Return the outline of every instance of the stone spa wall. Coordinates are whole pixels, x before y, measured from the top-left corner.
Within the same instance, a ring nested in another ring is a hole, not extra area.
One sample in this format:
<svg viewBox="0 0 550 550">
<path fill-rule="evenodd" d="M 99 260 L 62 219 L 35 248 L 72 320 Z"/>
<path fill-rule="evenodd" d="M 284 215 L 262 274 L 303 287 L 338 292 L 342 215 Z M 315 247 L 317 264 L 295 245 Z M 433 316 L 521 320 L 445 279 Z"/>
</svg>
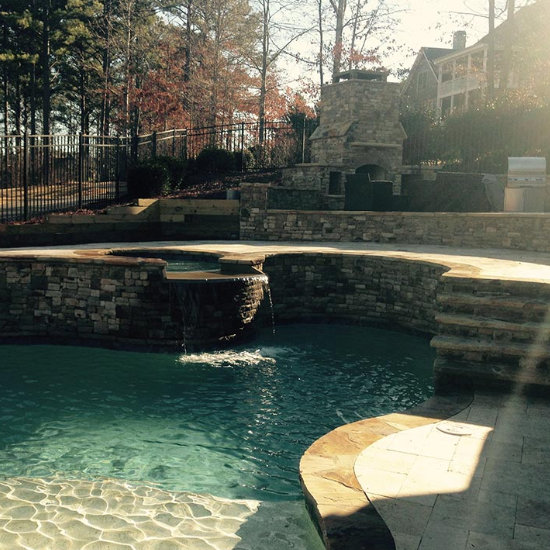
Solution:
<svg viewBox="0 0 550 550">
<path fill-rule="evenodd" d="M 452 246 L 468 248 L 499 248 L 550 252 L 550 213 L 440 213 L 317 211 L 267 210 L 267 187 L 260 184 L 241 185 L 241 208 L 240 239 L 247 240 L 288 241 L 331 241 L 399 243 Z"/>
<path fill-rule="evenodd" d="M 195 293 L 196 281 L 185 286 L 185 280 L 166 280 L 163 260 L 104 256 L 92 258 L 19 257 L 0 257 L 0 324 L 3 339 L 44 337 L 77 343 L 97 342 L 112 346 L 148 346 L 152 347 L 183 346 L 186 340 L 193 344 L 213 344 L 240 334 L 242 327 L 230 321 L 233 316 L 249 327 L 264 293 L 264 278 L 237 277 L 233 280 L 222 279 L 203 286 Z M 435 332 L 435 291 L 444 268 L 433 264 L 370 256 L 308 253 L 304 254 L 280 254 L 266 258 L 262 269 L 269 276 L 274 312 L 278 322 L 297 320 L 338 320 L 357 323 L 397 324 L 407 328 L 430 333 Z M 263 300 L 263 324 L 271 324 L 271 311 L 267 300 Z M 213 307 L 209 301 L 214 295 L 219 306 Z M 193 315 L 186 314 L 195 306 Z"/>
<path fill-rule="evenodd" d="M 9 341 L 15 338 L 41 338 L 78 344 L 97 342 L 107 346 L 166 348 L 185 346 L 189 349 L 200 346 L 209 347 L 242 335 L 249 329 L 256 310 L 263 297 L 264 277 L 224 277 L 211 281 L 185 281 L 168 279 L 164 271 L 165 262 L 161 260 L 102 256 L 93 258 L 60 258 L 29 256 L 0 257 L 0 326 L 2 339 Z M 200 314 L 193 310 L 191 305 L 196 305 Z"/>
<path fill-rule="evenodd" d="M 436 332 L 435 317 L 437 305 L 436 292 L 442 274 L 448 268 L 431 263 L 375 256 L 336 254 L 294 253 L 267 257 L 262 269 L 269 277 L 274 311 L 276 322 L 287 322 L 299 320 L 318 321 L 338 321 L 364 324 L 397 325 L 410 330 L 432 334 Z"/>
</svg>

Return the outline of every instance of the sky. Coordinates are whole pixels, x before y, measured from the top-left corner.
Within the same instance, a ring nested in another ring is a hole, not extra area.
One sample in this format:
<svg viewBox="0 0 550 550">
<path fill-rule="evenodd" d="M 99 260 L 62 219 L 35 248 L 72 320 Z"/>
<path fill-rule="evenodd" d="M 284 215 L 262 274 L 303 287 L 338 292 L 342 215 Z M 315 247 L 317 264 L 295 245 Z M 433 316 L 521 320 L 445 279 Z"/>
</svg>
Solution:
<svg viewBox="0 0 550 550">
<path fill-rule="evenodd" d="M 467 46 L 472 45 L 488 32 L 488 20 L 486 16 L 488 8 L 488 0 L 398 0 L 396 2 L 403 11 L 400 15 L 401 22 L 395 30 L 395 39 L 400 46 L 395 54 L 382 60 L 383 65 L 395 71 L 399 67 L 410 68 L 419 49 L 424 46 L 435 47 L 452 47 L 453 32 L 459 30 L 465 30 L 467 34 Z M 497 15 L 504 12 L 506 0 L 495 0 Z M 295 65 L 287 69 L 287 74 L 292 77 L 302 70 Z M 530 0 L 516 0 L 516 7 L 523 5 Z M 395 76 L 390 76 L 390 80 L 400 80 Z M 496 24 L 503 20 L 497 19 Z"/>
<path fill-rule="evenodd" d="M 488 8 L 488 0 L 401 0 L 404 11 L 401 17 L 401 22 L 397 30 L 396 37 L 404 46 L 401 57 L 397 56 L 391 60 L 391 65 L 399 64 L 404 57 L 407 61 L 406 66 L 410 66 L 415 57 L 410 52 L 417 53 L 422 46 L 437 47 L 452 47 L 453 31 L 465 30 L 467 34 L 467 46 L 472 45 L 488 32 L 488 20 L 486 16 Z M 496 15 L 503 14 L 506 2 L 501 0 L 496 0 Z M 525 2 L 521 0 L 516 0 L 517 7 Z M 496 21 L 496 25 L 502 20 L 502 16 Z"/>
</svg>

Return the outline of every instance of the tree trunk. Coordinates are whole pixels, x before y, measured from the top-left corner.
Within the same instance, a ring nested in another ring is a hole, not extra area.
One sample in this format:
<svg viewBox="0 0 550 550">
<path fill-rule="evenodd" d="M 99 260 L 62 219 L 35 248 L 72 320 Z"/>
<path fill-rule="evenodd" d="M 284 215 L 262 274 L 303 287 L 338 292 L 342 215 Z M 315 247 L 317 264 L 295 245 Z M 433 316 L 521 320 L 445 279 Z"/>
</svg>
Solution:
<svg viewBox="0 0 550 550">
<path fill-rule="evenodd" d="M 192 0 L 188 0 L 187 6 L 186 27 L 186 41 L 184 50 L 185 58 L 183 79 L 186 83 L 190 80 L 191 74 L 191 62 L 192 48 L 191 44 L 192 38 L 192 10 L 193 4 Z"/>
<path fill-rule="evenodd" d="M 502 90 L 509 88 L 510 84 L 509 80 L 512 72 L 513 60 L 513 47 L 515 36 L 515 19 L 514 15 L 515 9 L 515 0 L 508 0 L 507 13 L 507 19 L 506 23 L 507 31 L 504 40 L 504 48 L 503 63 L 500 81 Z"/>
<path fill-rule="evenodd" d="M 346 6 L 346 0 L 335 0 L 331 0 L 331 3 L 335 12 L 336 19 L 335 34 L 335 38 L 333 60 L 332 81 L 336 82 L 338 73 L 340 72 L 343 46 L 343 39 L 344 21 Z"/>
<path fill-rule="evenodd" d="M 265 136 L 265 107 L 267 91 L 267 75 L 268 67 L 269 45 L 269 15 L 270 7 L 269 0 L 264 0 L 263 5 L 263 17 L 262 40 L 262 59 L 260 71 L 260 83 L 259 106 L 259 142 L 260 146 L 263 144 Z"/>
<path fill-rule="evenodd" d="M 21 80 L 18 74 L 15 79 L 15 90 L 13 106 L 14 114 L 14 133 L 17 135 L 21 135 L 21 107 L 22 103 L 21 84 Z"/>
<path fill-rule="evenodd" d="M 494 35 L 495 21 L 495 0 L 489 0 L 489 25 L 488 44 L 487 67 L 487 99 L 489 102 L 493 100 L 495 89 L 495 39 Z"/>
<path fill-rule="evenodd" d="M 356 9 L 355 14 L 353 18 L 353 25 L 351 41 L 350 48 L 350 56 L 348 66 L 349 71 L 354 68 L 353 63 L 353 56 L 355 49 L 355 45 L 357 36 L 358 18 L 359 20 L 360 2 L 362 0 L 357 0 Z"/>
<path fill-rule="evenodd" d="M 322 87 L 324 84 L 324 34 L 323 30 L 322 9 L 322 0 L 318 0 L 318 22 L 319 26 L 318 30 L 319 34 L 319 70 L 320 86 Z"/>
<path fill-rule="evenodd" d="M 111 7 L 112 5 L 111 0 L 105 0 L 104 4 L 103 17 L 105 33 L 104 38 L 104 42 L 102 54 L 102 68 L 103 84 L 99 126 L 99 133 L 102 135 L 109 135 L 110 131 L 110 125 L 109 121 L 110 113 L 110 77 L 111 55 Z"/>
<path fill-rule="evenodd" d="M 30 95 L 30 132 L 33 136 L 37 133 L 36 116 L 37 107 L 36 90 L 36 64 L 33 62 L 31 66 L 31 75 L 30 88 L 31 86 Z"/>
<path fill-rule="evenodd" d="M 50 28 L 51 0 L 45 0 L 43 4 L 43 10 L 42 12 L 43 18 L 41 58 L 42 66 L 42 134 L 44 134 L 43 143 L 43 181 L 44 185 L 48 186 L 50 181 L 50 140 L 49 136 L 50 132 L 51 101 L 50 46 Z"/>
<path fill-rule="evenodd" d="M 9 134 L 9 109 L 8 86 L 8 70 L 7 63 L 3 63 L 3 68 L 2 79 L 3 77 L 2 88 L 3 98 L 2 107 L 4 127 L 4 134 L 7 135 Z M 3 34 L 3 47 L 4 51 L 7 51 L 8 45 L 8 30 L 7 25 L 8 24 L 4 23 Z"/>
<path fill-rule="evenodd" d="M 51 0 L 43 0 L 42 21 L 43 26 L 42 31 L 41 63 L 42 71 L 42 133 L 46 135 L 50 135 L 51 101 L 51 81 L 50 58 L 50 26 L 51 4 Z"/>
</svg>

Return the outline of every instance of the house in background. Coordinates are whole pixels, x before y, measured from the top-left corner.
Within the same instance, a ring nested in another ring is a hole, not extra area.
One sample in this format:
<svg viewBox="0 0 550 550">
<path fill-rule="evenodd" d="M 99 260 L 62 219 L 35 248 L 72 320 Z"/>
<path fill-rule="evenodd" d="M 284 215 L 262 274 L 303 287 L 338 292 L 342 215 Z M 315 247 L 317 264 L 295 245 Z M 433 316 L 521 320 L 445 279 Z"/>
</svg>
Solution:
<svg viewBox="0 0 550 550">
<path fill-rule="evenodd" d="M 550 0 L 540 0 L 517 11 L 514 16 L 497 27 L 491 35 L 487 35 L 472 46 L 465 47 L 466 38 L 463 32 L 455 33 L 453 49 L 422 48 L 404 85 L 403 104 L 414 109 L 433 109 L 437 114 L 444 116 L 454 111 L 475 107 L 485 100 L 489 81 L 489 70 L 490 41 L 494 40 L 494 89 L 496 94 L 506 89 L 523 89 L 535 92 L 548 84 L 547 78 L 550 55 L 550 41 L 548 27 L 550 16 Z"/>
<path fill-rule="evenodd" d="M 453 48 L 427 47 L 420 48 L 416 58 L 402 89 L 402 103 L 407 107 L 414 110 L 433 111 L 437 110 L 438 76 L 438 70 L 435 64 L 436 60 L 453 52 L 465 49 L 466 37 L 465 31 L 458 31 L 453 36 Z"/>
</svg>

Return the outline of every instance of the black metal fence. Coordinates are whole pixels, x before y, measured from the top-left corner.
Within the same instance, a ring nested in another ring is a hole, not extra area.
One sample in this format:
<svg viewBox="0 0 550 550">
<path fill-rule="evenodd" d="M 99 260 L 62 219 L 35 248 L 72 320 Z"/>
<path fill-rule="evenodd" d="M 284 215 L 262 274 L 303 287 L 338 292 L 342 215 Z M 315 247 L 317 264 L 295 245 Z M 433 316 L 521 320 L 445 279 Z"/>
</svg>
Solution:
<svg viewBox="0 0 550 550">
<path fill-rule="evenodd" d="M 408 137 L 404 140 L 403 161 L 404 165 L 431 165 L 443 171 L 475 173 L 507 173 L 507 157 L 524 156 L 537 156 L 550 158 L 550 105 L 539 106 L 496 104 L 498 105 L 453 114 L 442 120 L 425 113 L 406 113 L 401 119 Z"/>
<path fill-rule="evenodd" d="M 31 219 L 49 212 L 101 207 L 118 200 L 126 193 L 125 180 L 126 167 L 129 156 L 129 143 L 127 139 L 114 137 L 79 135 L 59 135 L 13 135 L 0 137 L 0 222 Z"/>
<path fill-rule="evenodd" d="M 18 135 L 0 136 L 0 223 L 32 219 L 53 212 L 100 208 L 118 201 L 127 194 L 126 179 L 127 167 L 130 163 L 162 156 L 194 158 L 204 149 L 214 147 L 242 153 L 242 158 L 248 155 L 252 161 L 242 164 L 242 169 L 276 168 L 308 160 L 308 137 L 313 130 L 313 124 L 305 124 L 301 127 L 285 122 L 267 122 L 263 125 L 255 122 L 191 129 L 177 129 L 138 136 L 134 138 L 82 135 Z"/>
<path fill-rule="evenodd" d="M 262 125 L 258 122 L 211 126 L 192 129 L 177 129 L 138 136 L 132 146 L 134 157 L 139 160 L 162 156 L 168 156 L 184 158 L 196 158 L 204 149 L 219 148 L 248 156 L 253 162 L 242 165 L 258 169 L 277 168 L 294 164 L 298 162 L 306 162 L 309 158 L 309 137 L 313 131 L 315 122 L 307 119 L 295 125 L 285 121 L 269 121 Z"/>
</svg>

